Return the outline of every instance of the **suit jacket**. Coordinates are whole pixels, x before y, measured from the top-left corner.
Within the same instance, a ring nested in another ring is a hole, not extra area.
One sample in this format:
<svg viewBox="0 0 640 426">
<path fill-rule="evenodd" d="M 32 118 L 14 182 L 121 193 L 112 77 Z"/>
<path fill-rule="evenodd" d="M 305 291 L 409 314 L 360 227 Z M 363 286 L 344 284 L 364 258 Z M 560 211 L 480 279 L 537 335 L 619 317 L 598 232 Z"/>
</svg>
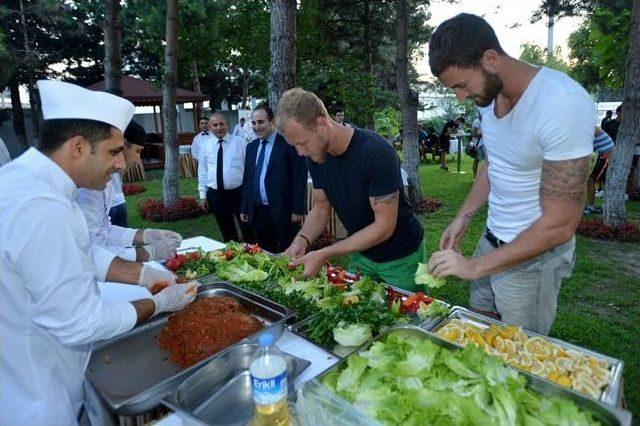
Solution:
<svg viewBox="0 0 640 426">
<path fill-rule="evenodd" d="M 279 224 L 285 224 L 290 222 L 291 214 L 304 214 L 306 205 L 307 171 L 305 159 L 297 154 L 294 147 L 286 143 L 283 136 L 277 133 L 269 160 L 265 176 L 265 186 L 272 220 Z M 256 188 L 254 176 L 258 152 L 260 145 L 260 139 L 256 139 L 247 145 L 243 182 L 241 213 L 250 215 L 248 220 L 252 221 L 255 207 L 254 201 L 256 192 L 260 189 Z"/>
</svg>

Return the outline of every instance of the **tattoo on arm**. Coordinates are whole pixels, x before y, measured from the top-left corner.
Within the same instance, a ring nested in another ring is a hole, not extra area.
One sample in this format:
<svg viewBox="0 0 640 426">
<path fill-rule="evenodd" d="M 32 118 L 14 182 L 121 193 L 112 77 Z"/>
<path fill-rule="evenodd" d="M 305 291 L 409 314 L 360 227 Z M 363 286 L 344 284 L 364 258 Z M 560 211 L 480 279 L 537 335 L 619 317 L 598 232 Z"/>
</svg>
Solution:
<svg viewBox="0 0 640 426">
<path fill-rule="evenodd" d="M 562 161 L 543 161 L 540 188 L 540 197 L 550 199 L 561 199 L 573 204 L 581 204 L 584 202 L 585 188 L 589 172 L 589 156 L 586 157 Z"/>
<path fill-rule="evenodd" d="M 396 191 L 396 192 L 382 196 L 373 197 L 372 199 L 372 203 L 373 205 L 384 204 L 391 204 L 398 200 L 399 198 L 399 191 Z"/>
</svg>

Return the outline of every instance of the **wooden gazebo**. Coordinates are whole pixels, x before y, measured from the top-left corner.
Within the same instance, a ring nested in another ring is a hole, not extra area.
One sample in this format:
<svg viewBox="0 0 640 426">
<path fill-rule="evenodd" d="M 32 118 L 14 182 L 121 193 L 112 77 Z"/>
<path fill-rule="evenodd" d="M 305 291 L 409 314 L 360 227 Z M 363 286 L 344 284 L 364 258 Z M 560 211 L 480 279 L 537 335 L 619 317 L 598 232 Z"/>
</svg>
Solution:
<svg viewBox="0 0 640 426">
<path fill-rule="evenodd" d="M 164 145 L 161 138 L 158 134 L 162 134 L 164 127 L 164 123 L 162 111 L 163 96 L 161 89 L 157 89 L 149 82 L 141 79 L 123 75 L 121 85 L 122 94 L 121 96 L 130 101 L 136 106 L 149 106 L 153 107 L 153 116 L 156 135 L 149 135 L 147 144 L 143 154 L 144 169 L 158 168 L 164 166 Z M 181 88 L 177 88 L 176 99 L 176 104 L 181 104 L 190 102 L 199 103 L 208 100 L 208 97 L 186 89 Z M 191 143 L 194 135 L 193 133 L 183 133 L 178 135 L 178 143 L 181 145 L 186 145 Z M 105 90 L 105 82 L 104 80 L 87 87 L 92 90 Z M 193 121 L 194 119 L 194 129 L 198 130 L 199 111 L 194 107 Z M 158 115 L 161 117 L 158 122 Z"/>
</svg>

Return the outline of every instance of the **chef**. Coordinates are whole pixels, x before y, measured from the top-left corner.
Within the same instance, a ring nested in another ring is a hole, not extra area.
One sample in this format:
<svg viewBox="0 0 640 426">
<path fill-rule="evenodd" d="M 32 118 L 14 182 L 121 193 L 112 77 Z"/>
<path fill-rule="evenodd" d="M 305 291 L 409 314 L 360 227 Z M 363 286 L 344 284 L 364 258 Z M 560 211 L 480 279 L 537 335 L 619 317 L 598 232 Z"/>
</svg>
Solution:
<svg viewBox="0 0 640 426">
<path fill-rule="evenodd" d="M 174 255 L 182 240 L 181 236 L 173 231 L 157 229 L 135 229 L 112 225 L 108 211 L 115 193 L 112 177 L 103 190 L 79 189 L 77 201 L 85 216 L 89 229 L 94 264 L 98 280 L 137 284 L 149 289 L 159 281 L 175 284 L 175 275 L 169 271 L 141 263 L 146 261 L 164 259 Z M 115 172 L 120 173 L 139 161 L 146 139 L 146 133 L 143 127 L 132 120 L 124 132 L 124 147 L 123 152 L 125 169 Z"/>
<path fill-rule="evenodd" d="M 137 323 L 161 312 L 181 309 L 194 299 L 196 282 L 170 286 L 150 298 L 131 302 L 109 302 L 101 299 L 96 282 L 87 223 L 75 199 L 78 186 L 101 191 L 114 171 L 123 167 L 123 132 L 133 115 L 134 107 L 130 102 L 110 94 L 90 91 L 71 84 L 52 81 L 39 81 L 43 120 L 40 148 L 32 148 L 0 170 L 0 342 L 0 424 L 4 426 L 19 425 L 76 425 L 83 401 L 82 381 L 89 357 L 91 343 L 116 336 L 133 328 Z"/>
</svg>

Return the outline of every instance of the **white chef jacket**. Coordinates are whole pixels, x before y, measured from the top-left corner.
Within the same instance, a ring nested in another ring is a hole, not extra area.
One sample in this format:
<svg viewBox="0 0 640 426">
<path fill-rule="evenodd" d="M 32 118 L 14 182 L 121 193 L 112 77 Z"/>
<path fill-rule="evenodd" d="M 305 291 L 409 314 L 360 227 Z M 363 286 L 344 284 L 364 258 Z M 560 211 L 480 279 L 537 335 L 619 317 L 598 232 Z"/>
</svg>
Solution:
<svg viewBox="0 0 640 426">
<path fill-rule="evenodd" d="M 132 247 L 136 229 L 120 227 L 112 224 L 108 214 L 114 194 L 113 180 L 110 180 L 104 190 L 98 191 L 81 188 L 77 190 L 78 195 L 76 200 L 83 212 L 88 225 L 92 248 L 93 259 L 96 272 L 96 278 L 100 281 L 105 281 L 110 264 L 116 256 L 126 260 L 136 261 L 136 250 Z"/>
<path fill-rule="evenodd" d="M 4 426 L 17 425 L 75 425 L 83 398 L 82 382 L 90 353 L 90 343 L 109 338 L 132 329 L 136 321 L 136 310 L 129 302 L 108 302 L 101 299 L 95 279 L 88 228 L 81 210 L 75 201 L 77 187 L 67 174 L 56 164 L 33 147 L 0 170 L 0 295 L 0 424 Z"/>
<path fill-rule="evenodd" d="M 243 182 L 244 164 L 247 144 L 241 139 L 227 133 L 223 139 L 223 177 L 225 190 L 235 189 L 241 186 Z M 219 146 L 218 139 L 215 135 L 210 139 L 210 142 L 201 146 L 200 155 L 200 160 L 198 164 L 198 187 L 200 199 L 205 199 L 207 188 L 217 189 L 217 158 Z"/>
<path fill-rule="evenodd" d="M 213 137 L 212 132 L 201 132 L 196 135 L 193 140 L 191 146 L 191 153 L 194 159 L 199 160 L 199 153 L 203 144 L 204 144 L 206 140 Z"/>
</svg>

